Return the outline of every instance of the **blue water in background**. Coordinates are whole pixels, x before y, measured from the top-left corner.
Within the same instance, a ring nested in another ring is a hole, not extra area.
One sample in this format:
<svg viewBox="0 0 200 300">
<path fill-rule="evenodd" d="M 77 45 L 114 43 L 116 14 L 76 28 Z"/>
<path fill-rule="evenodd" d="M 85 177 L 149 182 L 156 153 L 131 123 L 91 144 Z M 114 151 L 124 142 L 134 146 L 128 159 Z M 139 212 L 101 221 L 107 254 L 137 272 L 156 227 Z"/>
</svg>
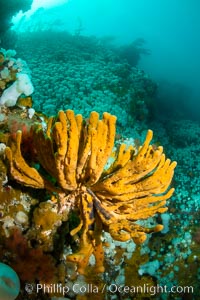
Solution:
<svg viewBox="0 0 200 300">
<path fill-rule="evenodd" d="M 30 70 L 30 74 L 35 90 L 32 96 L 34 109 L 49 116 L 55 114 L 61 109 L 71 109 L 87 118 L 91 110 L 95 110 L 102 114 L 105 110 L 117 116 L 118 134 L 117 139 L 135 138 L 139 144 L 143 142 L 148 128 L 153 129 L 155 145 L 163 145 L 167 157 L 178 162 L 172 185 L 175 189 L 175 193 L 167 205 L 169 209 L 169 232 L 150 239 L 142 249 L 147 252 L 151 261 L 159 259 L 159 272 L 153 274 L 159 284 L 164 285 L 182 284 L 182 275 L 191 267 L 189 278 L 184 278 L 186 283 L 195 287 L 195 295 L 198 295 L 200 275 L 199 235 L 200 203 L 200 156 L 200 20 L 199 16 L 200 8 L 199 0 L 54 0 L 38 0 L 38 10 L 25 12 L 13 17 L 13 25 L 9 33 L 9 48 L 17 50 L 17 56 L 26 61 Z M 123 58 L 117 59 L 118 50 L 136 41 L 141 41 L 139 55 L 134 63 L 129 65 Z M 195 299 L 186 295 L 185 298 L 167 298 L 163 296 L 162 300 L 171 299 L 181 300 L 186 299 Z M 144 106 L 138 113 L 140 94 Z M 1 39 L 0 48 L 8 48 Z M 67 32 L 64 41 L 59 33 Z M 144 87 L 150 90 L 143 98 Z M 124 94 L 117 88 L 123 86 Z M 12 40 L 12 31 L 16 34 Z M 32 3 L 34 8 L 36 4 L 36 0 Z M 114 54 L 109 53 L 111 49 Z"/>
<path fill-rule="evenodd" d="M 200 22 L 199 18 L 200 4 L 199 0 L 138 0 L 71 0 L 69 1 L 61 1 L 61 5 L 53 4 L 53 1 L 44 1 L 46 4 L 45 8 L 41 8 L 26 21 L 21 23 L 21 27 L 17 27 L 17 31 L 26 31 L 26 28 L 35 23 L 35 26 L 39 26 L 40 30 L 47 28 L 61 30 L 66 30 L 73 34 L 79 29 L 82 35 L 90 36 L 93 35 L 99 37 L 112 36 L 116 45 L 128 44 L 138 38 L 143 38 L 145 41 L 145 47 L 150 50 L 151 55 L 142 55 L 138 66 L 159 83 L 158 96 L 161 101 L 171 103 L 174 109 L 178 108 L 183 109 L 187 119 L 188 118 L 200 120 L 200 70 L 200 61 L 199 57 L 200 49 Z M 60 3 L 60 1 L 55 1 L 55 3 Z"/>
</svg>

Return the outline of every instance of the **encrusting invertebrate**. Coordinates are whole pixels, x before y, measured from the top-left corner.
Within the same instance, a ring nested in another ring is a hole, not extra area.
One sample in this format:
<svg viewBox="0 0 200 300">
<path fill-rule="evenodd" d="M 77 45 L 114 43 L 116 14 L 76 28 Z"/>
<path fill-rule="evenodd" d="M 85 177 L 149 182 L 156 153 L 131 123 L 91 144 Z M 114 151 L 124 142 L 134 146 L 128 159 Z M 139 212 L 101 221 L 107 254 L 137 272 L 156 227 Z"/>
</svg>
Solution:
<svg viewBox="0 0 200 300">
<path fill-rule="evenodd" d="M 71 236 L 80 235 L 80 250 L 68 256 L 68 260 L 77 263 L 79 274 L 84 272 L 92 253 L 96 260 L 96 272 L 104 272 L 104 253 L 101 238 L 103 230 L 108 231 L 115 240 L 126 241 L 133 239 L 135 243 L 142 243 L 146 238 L 146 233 L 161 231 L 164 226 L 158 225 L 152 228 L 146 228 L 136 222 L 153 216 L 157 213 L 162 213 L 166 211 L 166 200 L 172 196 L 174 189 L 169 189 L 176 164 L 165 157 L 162 146 L 157 148 L 150 145 L 153 135 L 152 130 L 148 131 L 144 143 L 136 153 L 133 146 L 128 147 L 123 143 L 114 153 L 115 161 L 105 168 L 114 147 L 116 124 L 116 117 L 107 113 L 103 113 L 103 119 L 99 120 L 98 113 L 92 112 L 87 123 L 80 114 L 75 116 L 72 110 L 59 111 L 58 116 L 49 118 L 46 130 L 42 128 L 41 124 L 36 124 L 32 127 L 33 145 L 39 163 L 43 171 L 30 167 L 23 157 L 20 149 L 22 133 L 18 130 L 16 138 L 5 151 L 10 167 L 10 172 L 13 178 L 22 184 L 33 188 L 46 189 L 60 201 L 61 209 L 76 210 L 80 220 L 79 225 L 71 231 Z M 54 179 L 49 181 L 44 174 L 44 170 Z"/>
</svg>

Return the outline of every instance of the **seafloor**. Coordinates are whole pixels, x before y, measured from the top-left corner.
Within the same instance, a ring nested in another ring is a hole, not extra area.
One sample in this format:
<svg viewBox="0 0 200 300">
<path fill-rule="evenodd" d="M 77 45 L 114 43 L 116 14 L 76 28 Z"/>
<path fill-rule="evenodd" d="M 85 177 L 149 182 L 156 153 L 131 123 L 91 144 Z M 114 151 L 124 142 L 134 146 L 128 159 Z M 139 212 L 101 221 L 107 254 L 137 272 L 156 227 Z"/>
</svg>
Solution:
<svg viewBox="0 0 200 300">
<path fill-rule="evenodd" d="M 6 167 L 2 153 L 1 160 L 1 230 L 7 232 L 1 236 L 0 260 L 13 266 L 17 265 L 17 269 L 23 274 L 21 292 L 17 299 L 63 299 L 54 292 L 46 293 L 41 292 L 37 293 L 28 290 L 27 284 L 31 284 L 44 283 L 48 274 L 55 271 L 57 280 L 68 286 L 70 291 L 64 295 L 66 299 L 162 299 L 198 299 L 198 293 L 200 286 L 200 229 L 199 225 L 200 217 L 200 124 L 183 116 L 177 116 L 173 112 L 166 117 L 159 115 L 154 98 L 156 93 L 157 85 L 146 73 L 138 68 L 130 66 L 125 60 L 121 59 L 105 41 L 98 39 L 53 32 L 19 36 L 15 46 L 16 56 L 26 61 L 31 72 L 31 77 L 35 90 L 32 96 L 33 107 L 37 113 L 32 120 L 27 121 L 26 109 L 17 108 L 1 108 L 1 114 L 10 115 L 9 124 L 5 120 L 1 122 L 1 143 L 7 131 L 11 132 L 23 128 L 22 123 L 38 121 L 38 116 L 45 115 L 49 116 L 54 115 L 60 110 L 72 109 L 77 113 L 81 114 L 87 119 L 91 111 L 96 111 L 101 114 L 106 111 L 117 116 L 117 141 L 141 145 L 144 141 L 147 129 L 152 129 L 154 133 L 154 144 L 163 146 L 167 157 L 178 162 L 172 184 L 175 189 L 173 196 L 167 201 L 168 211 L 163 218 L 156 216 L 149 220 L 149 224 L 157 222 L 165 225 L 165 231 L 150 235 L 146 241 L 141 246 L 137 246 L 131 241 L 125 243 L 114 241 L 108 233 L 104 233 L 105 264 L 106 270 L 101 277 L 89 271 L 86 277 L 79 275 L 71 264 L 63 267 L 62 262 L 61 252 L 65 253 L 67 249 L 59 249 L 64 246 L 55 243 L 52 251 L 47 246 L 47 251 L 43 254 L 34 248 L 34 241 L 38 238 L 39 232 L 32 232 L 31 248 L 35 250 L 31 252 L 29 246 L 18 231 L 14 232 L 13 239 L 9 238 L 9 222 L 18 227 L 25 233 L 28 229 L 25 221 L 21 223 L 14 216 L 23 209 L 31 212 L 28 218 L 32 218 L 34 213 L 31 209 L 42 199 L 44 207 L 37 208 L 38 217 L 47 207 L 44 192 L 24 187 L 9 179 L 6 174 Z M 51 222 L 47 223 L 47 228 L 56 234 L 56 241 L 60 241 L 58 237 L 59 233 L 65 238 L 65 229 L 69 236 L 68 224 L 63 216 L 58 220 L 64 222 L 61 227 L 52 223 L 54 227 L 50 228 Z M 156 292 L 147 290 L 143 293 L 120 289 L 114 292 L 115 286 L 122 287 L 143 287 L 160 286 Z M 162 287 L 167 287 L 168 291 L 174 286 L 179 288 L 174 292 L 162 292 Z M 13 258 L 19 251 L 18 262 Z M 77 291 L 73 290 L 73 284 L 77 284 Z M 105 283 L 107 291 L 101 292 Z M 94 262 L 90 260 L 91 267 Z M 13 118 L 18 121 L 14 123 Z M 95 288 L 99 289 L 97 294 Z"/>
</svg>

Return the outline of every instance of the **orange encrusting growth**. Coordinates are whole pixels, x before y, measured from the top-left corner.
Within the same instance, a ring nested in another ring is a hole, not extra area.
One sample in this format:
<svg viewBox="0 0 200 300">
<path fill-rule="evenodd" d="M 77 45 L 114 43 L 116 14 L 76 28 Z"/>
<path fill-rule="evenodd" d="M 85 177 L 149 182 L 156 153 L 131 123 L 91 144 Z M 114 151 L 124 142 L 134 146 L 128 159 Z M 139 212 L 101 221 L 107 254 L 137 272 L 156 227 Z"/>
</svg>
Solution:
<svg viewBox="0 0 200 300">
<path fill-rule="evenodd" d="M 97 272 L 104 272 L 104 255 L 101 239 L 102 231 L 107 230 L 115 240 L 124 241 L 132 239 L 137 243 L 142 243 L 146 238 L 146 233 L 162 230 L 162 225 L 158 225 L 153 228 L 146 228 L 135 223 L 135 221 L 145 219 L 166 211 L 166 200 L 172 196 L 174 189 L 169 189 L 176 165 L 164 156 L 162 147 L 154 148 L 150 143 L 154 134 L 149 130 L 143 145 L 135 155 L 134 145 L 127 147 L 124 143 L 114 152 L 115 161 L 105 170 L 105 166 L 112 153 L 114 146 L 116 126 L 116 117 L 107 113 L 103 113 L 103 119 L 99 120 L 98 113 L 92 112 L 88 122 L 84 121 L 81 115 L 75 116 L 73 110 L 67 110 L 66 112 L 60 111 L 57 117 L 49 119 L 46 131 L 38 123 L 33 126 L 33 145 L 37 154 L 38 161 L 46 172 L 54 178 L 54 185 L 35 169 L 30 167 L 23 158 L 20 150 L 21 132 L 17 132 L 17 138 L 6 150 L 6 156 L 10 163 L 10 173 L 19 183 L 36 188 L 45 188 L 50 191 L 56 193 L 63 207 L 78 210 L 80 224 L 71 231 L 71 235 L 80 234 L 80 250 L 68 256 L 68 260 L 77 263 L 79 273 L 84 273 L 91 255 L 95 255 Z"/>
</svg>

